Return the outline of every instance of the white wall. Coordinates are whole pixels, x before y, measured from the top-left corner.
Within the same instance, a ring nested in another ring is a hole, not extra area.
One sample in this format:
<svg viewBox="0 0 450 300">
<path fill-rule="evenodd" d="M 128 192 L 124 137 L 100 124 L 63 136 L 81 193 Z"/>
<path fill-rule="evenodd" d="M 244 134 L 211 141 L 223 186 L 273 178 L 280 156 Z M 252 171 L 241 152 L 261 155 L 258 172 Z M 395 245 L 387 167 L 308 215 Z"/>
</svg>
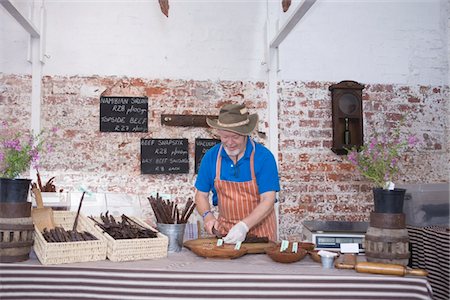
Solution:
<svg viewBox="0 0 450 300">
<path fill-rule="evenodd" d="M 447 0 L 405 0 L 389 1 L 371 0 L 351 1 L 321 0 L 316 3 L 280 47 L 280 77 L 285 80 L 307 80 L 338 81 L 350 79 L 365 83 L 418 84 L 448 84 L 448 61 L 447 22 L 449 13 Z"/>
<path fill-rule="evenodd" d="M 47 13 L 46 54 L 49 56 L 43 69 L 44 75 L 119 75 L 158 78 L 246 80 L 265 80 L 265 25 L 267 13 L 267 3 L 261 0 L 245 1 L 222 0 L 210 1 L 170 0 L 169 19 L 160 12 L 158 1 L 63 0 L 46 0 Z M 280 47 L 280 80 L 297 80 L 336 81 L 351 79 L 365 83 L 418 84 L 448 84 L 448 0 L 402 0 L 392 1 L 370 0 L 319 0 Z M 0 72 L 17 74 L 30 73 L 30 67 L 26 60 L 27 35 L 6 11 L 0 6 Z M 276 10 L 285 19 L 287 15 L 281 12 L 281 0 L 270 0 L 269 7 Z M 294 1 L 288 13 L 292 13 L 299 1 Z M 27 2 L 16 0 L 19 6 L 26 6 Z"/>
<path fill-rule="evenodd" d="M 28 42 L 29 36 L 19 23 L 0 5 L 0 72 L 15 74 L 31 74 L 31 64 L 27 61 L 28 57 Z M 15 1 L 14 4 L 27 18 L 28 16 L 30 5 L 23 1 Z"/>
<path fill-rule="evenodd" d="M 47 41 L 46 45 L 48 57 L 44 69 L 44 74 L 81 75 L 114 75 L 139 76 L 152 78 L 213 79 L 239 79 L 260 80 L 265 78 L 265 70 L 261 63 L 264 58 L 264 48 L 266 5 L 265 1 L 180 1 L 170 0 L 169 19 L 161 13 L 158 1 L 82 1 L 78 0 L 60 1 L 45 1 L 47 10 Z M 5 55 L 15 57 L 17 53 L 12 49 Z M 5 66 L 6 71 L 18 72 L 16 68 Z M 1 11 L 0 19 L 7 13 Z"/>
</svg>

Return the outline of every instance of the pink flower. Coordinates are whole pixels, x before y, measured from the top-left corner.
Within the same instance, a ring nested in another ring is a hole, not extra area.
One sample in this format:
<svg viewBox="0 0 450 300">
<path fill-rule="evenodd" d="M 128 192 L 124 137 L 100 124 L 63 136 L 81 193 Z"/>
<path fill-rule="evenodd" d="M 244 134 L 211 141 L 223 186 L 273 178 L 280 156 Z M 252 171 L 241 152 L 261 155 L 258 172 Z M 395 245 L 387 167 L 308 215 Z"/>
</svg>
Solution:
<svg viewBox="0 0 450 300">
<path fill-rule="evenodd" d="M 355 151 L 351 151 L 353 152 L 350 152 L 347 158 L 354 164 L 358 163 L 357 162 L 356 160 L 357 156 L 357 152 Z"/>
<path fill-rule="evenodd" d="M 44 137 L 43 132 L 36 135 L 28 131 L 23 133 L 8 127 L 8 123 L 4 121 L 0 121 L 1 130 L 0 133 L 0 163 L 0 177 L 9 178 L 16 178 L 32 166 L 36 166 L 41 156 L 41 152 L 45 151 L 44 144 Z"/>
<path fill-rule="evenodd" d="M 4 142 L 5 149 L 6 148 L 13 149 L 17 151 L 21 151 L 22 147 L 20 144 L 20 141 L 16 139 L 17 140 L 8 140 Z"/>
<path fill-rule="evenodd" d="M 375 138 L 372 138 L 370 143 L 369 145 L 369 149 L 372 150 L 374 149 L 377 143 L 377 138 L 373 137 Z"/>
<path fill-rule="evenodd" d="M 418 142 L 418 138 L 415 136 L 410 136 L 408 139 L 408 145 L 412 147 L 413 146 L 415 146 Z"/>
<path fill-rule="evenodd" d="M 403 156 L 404 151 L 416 144 L 418 140 L 415 136 L 411 136 L 406 140 L 401 135 L 399 128 L 395 128 L 388 132 L 376 133 L 370 138 L 368 143 L 358 148 L 354 147 L 348 154 L 348 160 L 357 167 L 358 171 L 368 180 L 374 183 L 376 187 L 386 188 L 386 182 L 393 182 L 400 171 L 400 162 Z"/>
</svg>

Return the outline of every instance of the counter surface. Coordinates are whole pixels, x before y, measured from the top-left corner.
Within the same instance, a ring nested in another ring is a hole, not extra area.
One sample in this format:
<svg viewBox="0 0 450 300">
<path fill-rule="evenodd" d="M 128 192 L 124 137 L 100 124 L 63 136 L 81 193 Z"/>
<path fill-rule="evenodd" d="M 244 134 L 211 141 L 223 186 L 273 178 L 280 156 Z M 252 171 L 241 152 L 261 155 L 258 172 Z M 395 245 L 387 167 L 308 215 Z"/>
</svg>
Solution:
<svg viewBox="0 0 450 300">
<path fill-rule="evenodd" d="M 299 262 L 291 264 L 274 263 L 269 257 L 263 254 L 246 255 L 234 260 L 207 259 L 197 256 L 186 249 L 178 253 L 169 253 L 168 257 L 163 259 L 122 262 L 103 261 L 57 265 L 41 265 L 34 255 L 26 262 L 10 264 L 0 264 L 0 299 L 209 299 L 213 298 L 220 299 L 432 299 L 431 289 L 426 278 L 409 276 L 405 277 L 357 273 L 352 270 L 322 269 L 321 265 L 312 261 L 308 256 Z"/>
</svg>

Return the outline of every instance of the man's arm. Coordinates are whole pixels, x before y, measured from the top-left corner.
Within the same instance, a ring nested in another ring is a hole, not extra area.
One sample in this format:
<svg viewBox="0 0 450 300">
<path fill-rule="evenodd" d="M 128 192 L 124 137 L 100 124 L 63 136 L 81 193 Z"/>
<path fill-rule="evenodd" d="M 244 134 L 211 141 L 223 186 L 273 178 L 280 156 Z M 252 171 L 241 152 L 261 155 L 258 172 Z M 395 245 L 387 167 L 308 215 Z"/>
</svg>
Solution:
<svg viewBox="0 0 450 300">
<path fill-rule="evenodd" d="M 276 196 L 276 192 L 274 191 L 269 191 L 260 195 L 261 199 L 261 201 L 257 207 L 246 217 L 242 220 L 249 228 L 250 229 L 252 228 L 264 220 L 264 218 L 268 216 L 274 208 L 274 205 Z"/>
<path fill-rule="evenodd" d="M 210 211 L 209 197 L 209 193 L 196 190 L 195 197 L 195 201 L 197 210 L 202 217 L 206 212 Z M 203 219 L 204 223 L 204 227 L 206 231 L 210 234 L 214 234 L 212 232 L 213 225 L 214 227 L 217 221 L 212 212 L 211 212 L 207 214 L 206 214 Z"/>
</svg>

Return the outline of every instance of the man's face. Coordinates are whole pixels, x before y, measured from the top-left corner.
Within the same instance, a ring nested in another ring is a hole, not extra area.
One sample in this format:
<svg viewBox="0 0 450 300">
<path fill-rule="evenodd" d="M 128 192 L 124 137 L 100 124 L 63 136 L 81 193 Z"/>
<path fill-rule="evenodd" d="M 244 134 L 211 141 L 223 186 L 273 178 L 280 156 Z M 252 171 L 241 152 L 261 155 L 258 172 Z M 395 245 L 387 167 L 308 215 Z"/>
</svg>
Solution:
<svg viewBox="0 0 450 300">
<path fill-rule="evenodd" d="M 218 130 L 218 134 L 222 143 L 223 146 L 226 152 L 229 156 L 236 156 L 244 152 L 245 151 L 246 141 L 246 137 L 245 135 L 241 135 L 233 132 L 222 130 Z"/>
</svg>

